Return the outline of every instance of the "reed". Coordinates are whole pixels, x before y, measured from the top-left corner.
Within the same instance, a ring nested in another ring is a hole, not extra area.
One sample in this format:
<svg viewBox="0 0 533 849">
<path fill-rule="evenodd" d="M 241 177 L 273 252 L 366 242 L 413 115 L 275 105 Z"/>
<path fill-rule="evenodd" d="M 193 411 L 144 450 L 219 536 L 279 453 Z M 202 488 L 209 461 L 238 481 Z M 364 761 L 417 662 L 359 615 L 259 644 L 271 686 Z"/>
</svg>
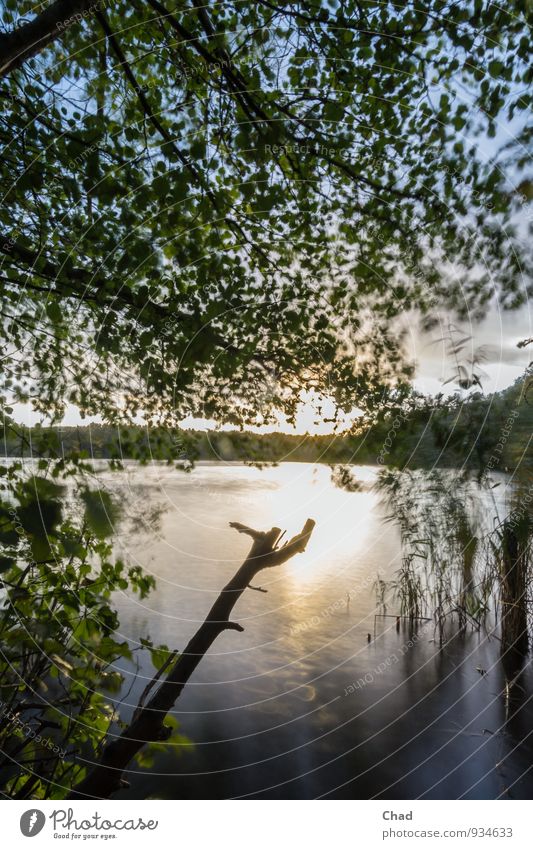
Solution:
<svg viewBox="0 0 533 849">
<path fill-rule="evenodd" d="M 478 628 L 484 623 L 490 609 L 492 582 L 488 580 L 482 556 L 480 519 L 472 481 L 462 474 L 457 475 L 447 471 L 435 470 L 431 472 L 393 471 L 388 470 L 380 476 L 378 487 L 390 512 L 387 518 L 399 527 L 402 547 L 402 564 L 389 588 L 400 605 L 400 612 L 412 618 L 428 614 L 434 618 L 442 642 L 446 625 L 452 619 L 463 632 L 469 625 Z"/>
<path fill-rule="evenodd" d="M 529 636 L 528 621 L 531 617 L 531 587 L 533 567 L 533 521 L 530 515 L 526 513 L 518 518 L 512 513 L 496 528 L 491 537 L 491 549 L 493 566 L 499 585 L 499 597 L 501 618 L 500 622 L 502 654 L 518 661 L 524 658 L 529 648 Z"/>
</svg>

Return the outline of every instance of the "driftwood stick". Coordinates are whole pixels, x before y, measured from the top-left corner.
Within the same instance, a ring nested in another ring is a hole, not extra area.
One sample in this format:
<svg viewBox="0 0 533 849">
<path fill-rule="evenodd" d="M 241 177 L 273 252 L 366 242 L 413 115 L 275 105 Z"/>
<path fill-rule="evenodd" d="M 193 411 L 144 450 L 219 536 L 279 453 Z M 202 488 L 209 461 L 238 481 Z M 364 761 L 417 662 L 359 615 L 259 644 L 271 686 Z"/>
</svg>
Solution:
<svg viewBox="0 0 533 849">
<path fill-rule="evenodd" d="M 250 584 L 248 586 L 249 589 L 263 593 L 267 593 L 268 591 L 265 589 L 261 587 L 257 587 Z"/>
<path fill-rule="evenodd" d="M 69 799 L 91 798 L 108 798 L 122 786 L 124 771 L 138 752 L 149 742 L 158 742 L 170 737 L 171 729 L 164 726 L 164 720 L 173 707 L 194 671 L 217 637 L 225 630 L 243 631 L 243 627 L 229 619 L 236 603 L 250 583 L 261 570 L 281 565 L 298 553 L 304 551 L 316 522 L 308 518 L 301 532 L 281 547 L 277 547 L 281 532 L 278 527 L 266 532 L 260 532 L 238 523 L 229 523 L 240 533 L 247 534 L 253 541 L 250 551 L 244 562 L 216 599 L 205 620 L 172 665 L 166 677 L 146 704 L 139 704 L 129 725 L 114 739 L 105 746 L 100 759 L 89 772 L 85 779 L 70 792 Z"/>
<path fill-rule="evenodd" d="M 178 651 L 173 651 L 168 654 L 166 659 L 150 681 L 148 683 L 141 694 L 135 711 L 132 718 L 136 719 L 145 703 L 147 697 L 162 676 L 173 662 L 178 654 Z"/>
</svg>

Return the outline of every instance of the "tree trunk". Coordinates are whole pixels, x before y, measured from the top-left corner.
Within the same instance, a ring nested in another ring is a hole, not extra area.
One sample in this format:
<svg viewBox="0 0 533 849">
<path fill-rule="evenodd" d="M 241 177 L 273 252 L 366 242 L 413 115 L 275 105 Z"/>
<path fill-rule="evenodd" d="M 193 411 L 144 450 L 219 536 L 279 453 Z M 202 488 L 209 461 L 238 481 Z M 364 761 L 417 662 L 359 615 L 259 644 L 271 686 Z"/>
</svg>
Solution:
<svg viewBox="0 0 533 849">
<path fill-rule="evenodd" d="M 19 67 L 28 59 L 39 52 L 48 44 L 60 38 L 69 27 L 75 23 L 79 23 L 84 18 L 88 18 L 100 5 L 99 0 L 58 0 L 30 21 L 22 24 L 9 33 L 0 34 L 0 77 L 7 76 L 10 72 Z"/>
<path fill-rule="evenodd" d="M 252 537 L 253 544 L 245 561 L 217 598 L 203 623 L 174 663 L 167 676 L 145 706 L 142 697 L 129 725 L 116 739 L 106 745 L 100 760 L 83 781 L 71 791 L 69 798 L 107 798 L 121 787 L 123 772 L 131 761 L 147 742 L 159 742 L 170 737 L 171 730 L 163 725 L 164 719 L 174 705 L 194 671 L 219 634 L 228 629 L 243 631 L 242 627 L 229 619 L 237 601 L 253 579 L 262 569 L 280 565 L 299 552 L 304 551 L 315 524 L 313 520 L 308 519 L 301 532 L 281 547 L 276 547 L 280 537 L 280 529 L 274 528 L 267 532 L 259 532 L 238 523 L 230 523 L 235 529 Z"/>
</svg>

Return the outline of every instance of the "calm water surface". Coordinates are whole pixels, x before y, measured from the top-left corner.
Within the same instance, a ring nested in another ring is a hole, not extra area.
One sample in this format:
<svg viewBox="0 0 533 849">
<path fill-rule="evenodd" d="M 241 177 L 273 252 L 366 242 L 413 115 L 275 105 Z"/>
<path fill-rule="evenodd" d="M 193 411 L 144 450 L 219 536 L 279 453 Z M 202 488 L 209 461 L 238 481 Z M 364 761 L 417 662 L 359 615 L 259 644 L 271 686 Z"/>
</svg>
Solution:
<svg viewBox="0 0 533 849">
<path fill-rule="evenodd" d="M 153 771 L 131 770 L 126 796 L 168 798 L 373 798 L 529 798 L 533 790 L 533 724 L 531 667 L 526 668 L 510 699 L 505 697 L 505 679 L 498 657 L 498 640 L 476 633 L 452 640 L 442 651 L 434 640 L 433 626 L 422 623 L 416 634 L 393 618 L 376 617 L 375 578 L 391 579 L 399 565 L 399 540 L 371 488 L 377 470 L 361 466 L 355 469 L 363 491 L 351 493 L 333 487 L 329 468 L 307 464 L 286 463 L 263 469 L 241 465 L 201 464 L 190 474 L 155 465 L 108 476 L 126 505 L 146 513 L 158 504 L 164 508 L 159 530 L 154 534 L 121 533 L 119 547 L 125 556 L 157 577 L 157 589 L 144 601 L 122 594 L 117 596 L 122 635 L 135 647 L 140 636 L 181 649 L 205 616 L 217 594 L 242 561 L 249 548 L 248 539 L 227 526 L 233 520 L 264 530 L 277 525 L 293 535 L 309 516 L 318 522 L 307 551 L 280 568 L 264 571 L 257 581 L 268 593 L 246 592 L 232 616 L 245 628 L 243 633 L 227 632 L 219 638 L 178 701 L 174 712 L 182 731 L 195 745 L 157 756 Z M 137 653 L 141 667 L 136 679 L 128 668 L 121 712 L 126 717 L 153 671 L 146 652 Z M 395 615 L 398 606 L 392 603 L 387 611 Z"/>
</svg>

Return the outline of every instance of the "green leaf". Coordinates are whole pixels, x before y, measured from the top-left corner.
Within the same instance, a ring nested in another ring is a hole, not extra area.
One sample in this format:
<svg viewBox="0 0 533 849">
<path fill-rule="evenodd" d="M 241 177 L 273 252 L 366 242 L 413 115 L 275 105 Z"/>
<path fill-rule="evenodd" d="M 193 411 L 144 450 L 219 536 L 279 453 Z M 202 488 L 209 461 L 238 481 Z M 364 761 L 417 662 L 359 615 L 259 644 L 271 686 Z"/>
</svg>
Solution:
<svg viewBox="0 0 533 849">
<path fill-rule="evenodd" d="M 84 519 L 90 529 L 98 538 L 103 539 L 114 533 L 119 514 L 118 508 L 111 496 L 107 491 L 101 489 L 95 490 L 91 490 L 85 489 L 80 496 L 85 506 Z"/>
</svg>

